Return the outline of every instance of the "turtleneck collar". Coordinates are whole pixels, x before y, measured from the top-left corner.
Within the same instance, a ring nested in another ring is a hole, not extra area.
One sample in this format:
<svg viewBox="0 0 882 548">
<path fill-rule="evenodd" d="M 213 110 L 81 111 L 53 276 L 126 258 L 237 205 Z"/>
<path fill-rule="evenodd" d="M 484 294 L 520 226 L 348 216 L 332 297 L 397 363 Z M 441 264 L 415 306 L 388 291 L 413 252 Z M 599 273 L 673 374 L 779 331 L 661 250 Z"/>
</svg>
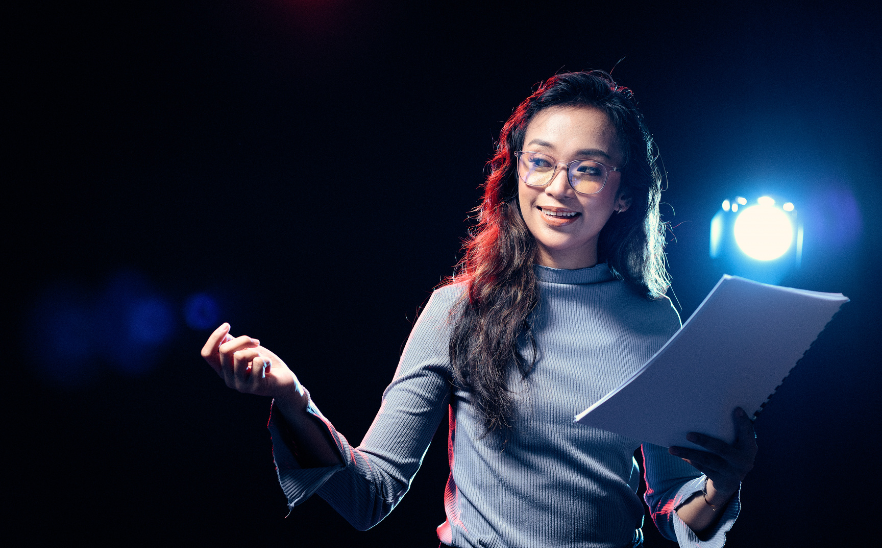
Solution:
<svg viewBox="0 0 882 548">
<path fill-rule="evenodd" d="M 605 282 L 617 279 L 606 263 L 600 263 L 592 267 L 572 270 L 554 268 L 538 265 L 534 265 L 534 270 L 540 282 L 556 283 L 561 284 L 591 284 Z"/>
</svg>

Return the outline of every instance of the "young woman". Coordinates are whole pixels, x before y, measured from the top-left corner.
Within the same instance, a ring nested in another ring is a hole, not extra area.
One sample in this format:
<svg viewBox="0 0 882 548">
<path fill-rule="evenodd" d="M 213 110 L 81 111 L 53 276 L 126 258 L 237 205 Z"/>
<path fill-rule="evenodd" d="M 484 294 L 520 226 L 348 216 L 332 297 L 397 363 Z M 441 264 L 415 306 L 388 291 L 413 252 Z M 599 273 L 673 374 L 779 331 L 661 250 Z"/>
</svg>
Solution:
<svg viewBox="0 0 882 548">
<path fill-rule="evenodd" d="M 466 245 L 458 274 L 433 294 L 415 325 L 373 425 L 359 446 L 354 448 L 321 414 L 307 392 L 280 358 L 248 336 L 231 337 L 227 323 L 211 334 L 201 354 L 232 389 L 275 398 L 270 427 L 280 482 L 292 508 L 317 492 L 357 528 L 368 529 L 385 517 L 405 494 L 440 421 L 450 409 L 449 457 L 450 473 L 444 498 L 447 521 L 437 529 L 442 544 L 459 547 L 625 547 L 642 545 L 643 507 L 637 495 L 638 468 L 633 456 L 640 442 L 573 422 L 573 416 L 616 387 L 652 356 L 680 326 L 679 317 L 664 293 L 667 287 L 659 213 L 660 179 L 652 141 L 628 89 L 618 86 L 607 74 L 597 71 L 555 75 L 519 106 L 503 128 L 487 181 L 477 229 Z M 642 446 L 648 489 L 645 498 L 660 532 L 684 546 L 721 546 L 739 511 L 738 486 L 753 464 L 756 447 L 751 421 L 738 409 L 733 416 L 739 436 L 733 445 L 696 434 L 689 439 L 707 450 Z"/>
</svg>

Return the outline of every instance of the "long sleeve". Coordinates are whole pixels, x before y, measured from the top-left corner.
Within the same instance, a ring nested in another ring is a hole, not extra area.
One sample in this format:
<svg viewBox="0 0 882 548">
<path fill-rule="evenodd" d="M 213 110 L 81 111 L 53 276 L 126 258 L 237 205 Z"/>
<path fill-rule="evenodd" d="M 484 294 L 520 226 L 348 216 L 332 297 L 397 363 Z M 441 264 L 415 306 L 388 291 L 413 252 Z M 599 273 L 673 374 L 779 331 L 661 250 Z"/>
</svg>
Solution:
<svg viewBox="0 0 882 548">
<path fill-rule="evenodd" d="M 447 350 L 449 311 L 458 293 L 455 287 L 434 293 L 415 325 L 403 352 L 393 380 L 384 393 L 381 407 L 371 427 L 358 447 L 353 447 L 318 410 L 310 399 L 309 412 L 318 420 L 324 422 L 340 451 L 343 465 L 304 469 L 299 466 L 290 440 L 286 439 L 283 421 L 273 413 L 269 424 L 280 483 L 292 508 L 316 492 L 356 528 L 363 530 L 374 526 L 392 510 L 406 493 L 436 430 L 446 411 L 450 393 L 450 371 Z"/>
<path fill-rule="evenodd" d="M 706 477 L 681 459 L 669 454 L 666 448 L 644 443 L 643 448 L 645 475 L 647 490 L 644 498 L 649 508 L 651 516 L 662 535 L 671 540 L 676 540 L 681 547 L 712 548 L 721 548 L 725 542 L 725 535 L 732 527 L 740 511 L 740 492 L 721 510 L 722 514 L 711 528 L 702 532 L 703 541 L 677 515 L 676 510 L 694 495 L 702 493 Z"/>
<path fill-rule="evenodd" d="M 639 441 L 572 422 L 573 417 L 627 379 L 659 349 L 680 326 L 679 317 L 667 299 L 647 301 L 626 287 L 605 265 L 572 271 L 536 267 L 541 300 L 529 319 L 538 350 L 533 368 L 526 377 L 511 370 L 507 385 L 518 402 L 510 418 L 511 429 L 490 436 L 483 430 L 481 411 L 469 389 L 455 384 L 449 359 L 450 313 L 464 287 L 453 285 L 436 290 L 410 334 L 391 385 L 384 392 L 381 408 L 360 445 L 353 447 L 310 402 L 309 413 L 324 423 L 338 448 L 342 464 L 325 468 L 301 469 L 281 419 L 274 414 L 270 422 L 279 479 L 291 508 L 315 493 L 324 498 L 357 529 L 368 529 L 384 518 L 405 495 L 448 405 L 451 413 L 448 436 L 450 472 L 443 499 L 447 521 L 438 528 L 439 538 L 452 546 L 477 546 L 599 548 L 626 545 L 641 537 L 644 511 L 636 492 L 639 479 L 633 456 Z M 739 511 L 737 498 L 730 502 L 714 529 L 702 533 L 703 542 L 676 516 L 676 508 L 702 489 L 704 478 L 695 469 L 658 446 L 643 447 L 648 490 L 646 500 L 660 532 L 684 546 L 719 548 Z M 520 349 L 529 357 L 530 347 Z"/>
</svg>

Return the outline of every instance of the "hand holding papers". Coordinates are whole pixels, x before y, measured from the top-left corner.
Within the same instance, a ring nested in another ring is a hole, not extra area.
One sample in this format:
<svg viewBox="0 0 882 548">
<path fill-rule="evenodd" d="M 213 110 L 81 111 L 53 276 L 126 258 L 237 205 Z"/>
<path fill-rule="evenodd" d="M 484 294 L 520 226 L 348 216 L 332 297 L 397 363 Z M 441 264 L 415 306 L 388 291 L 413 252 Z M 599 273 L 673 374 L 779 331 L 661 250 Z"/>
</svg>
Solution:
<svg viewBox="0 0 882 548">
<path fill-rule="evenodd" d="M 847 298 L 841 294 L 823 293 L 773 286 L 725 275 L 685 324 L 646 364 L 619 387 L 576 417 L 577 422 L 604 429 L 645 442 L 666 446 L 699 447 L 685 440 L 687 432 L 699 432 L 731 443 L 736 439 L 731 414 L 736 407 L 741 407 L 750 415 L 755 415 L 774 392 Z"/>
</svg>

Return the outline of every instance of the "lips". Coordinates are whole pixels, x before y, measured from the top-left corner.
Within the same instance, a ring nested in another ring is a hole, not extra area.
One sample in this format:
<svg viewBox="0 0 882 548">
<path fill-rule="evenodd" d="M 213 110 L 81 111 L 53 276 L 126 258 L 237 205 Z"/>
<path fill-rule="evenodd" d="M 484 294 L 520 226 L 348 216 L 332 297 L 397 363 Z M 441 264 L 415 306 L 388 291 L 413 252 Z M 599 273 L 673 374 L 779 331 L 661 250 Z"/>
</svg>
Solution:
<svg viewBox="0 0 882 548">
<path fill-rule="evenodd" d="M 541 211 L 544 222 L 549 225 L 554 226 L 561 226 L 573 223 L 577 218 L 581 216 L 581 213 L 563 208 L 536 206 Z"/>
</svg>

